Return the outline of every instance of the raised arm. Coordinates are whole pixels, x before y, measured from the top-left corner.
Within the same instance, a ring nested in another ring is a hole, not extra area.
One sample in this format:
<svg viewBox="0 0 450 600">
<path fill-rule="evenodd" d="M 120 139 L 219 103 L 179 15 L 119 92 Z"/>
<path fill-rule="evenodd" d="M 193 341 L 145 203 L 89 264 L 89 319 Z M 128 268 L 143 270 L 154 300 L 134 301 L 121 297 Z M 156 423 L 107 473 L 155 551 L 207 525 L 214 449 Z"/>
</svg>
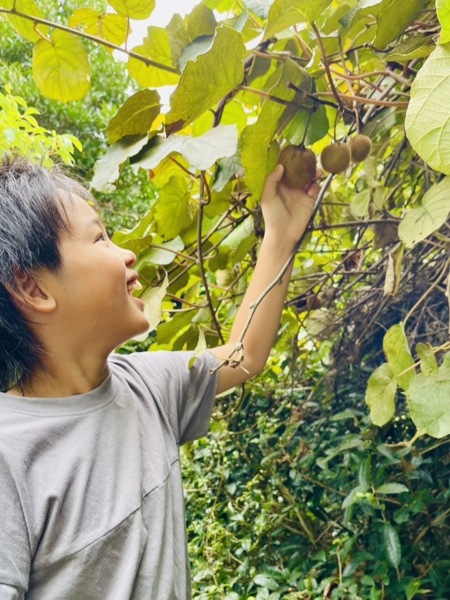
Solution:
<svg viewBox="0 0 450 600">
<path fill-rule="evenodd" d="M 265 224 L 265 232 L 252 278 L 234 322 L 229 341 L 224 345 L 211 350 L 219 358 L 225 360 L 231 356 L 233 360 L 239 360 L 239 355 L 234 351 L 247 322 L 253 304 L 279 273 L 307 226 L 319 191 L 318 183 L 314 183 L 305 189 L 290 189 L 282 183 L 283 167 L 279 165 L 267 178 L 261 201 L 261 206 Z M 291 265 L 280 282 L 268 293 L 255 312 L 243 339 L 243 359 L 240 366 L 223 365 L 219 370 L 217 394 L 242 383 L 262 371 L 265 365 L 276 336 L 292 269 Z"/>
</svg>

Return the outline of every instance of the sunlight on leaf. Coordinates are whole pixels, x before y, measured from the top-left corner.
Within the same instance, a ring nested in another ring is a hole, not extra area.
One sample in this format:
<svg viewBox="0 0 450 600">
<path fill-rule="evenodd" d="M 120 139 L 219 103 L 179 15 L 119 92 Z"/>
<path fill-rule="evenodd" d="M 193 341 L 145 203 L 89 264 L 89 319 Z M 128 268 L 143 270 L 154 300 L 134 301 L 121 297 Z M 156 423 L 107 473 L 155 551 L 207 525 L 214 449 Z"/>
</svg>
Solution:
<svg viewBox="0 0 450 600">
<path fill-rule="evenodd" d="M 432 186 L 424 195 L 422 201 L 422 205 L 407 212 L 399 225 L 398 232 L 399 237 L 408 249 L 412 247 L 440 228 L 446 222 L 450 209 L 450 177 L 446 177 L 438 183 Z"/>
<path fill-rule="evenodd" d="M 33 49 L 33 72 L 36 83 L 43 94 L 48 98 L 65 102 L 83 99 L 90 88 L 90 67 L 87 52 L 81 39 L 74 35 L 58 30 L 54 30 L 51 41 L 40 39 L 36 43 Z"/>
<path fill-rule="evenodd" d="M 379 427 L 383 426 L 391 420 L 395 415 L 395 398 L 397 387 L 397 383 L 393 373 L 389 365 L 385 362 L 373 372 L 369 378 L 365 396 L 365 401 L 369 408 L 372 422 Z"/>
<path fill-rule="evenodd" d="M 437 46 L 417 74 L 411 88 L 411 98 L 406 112 L 405 123 L 406 134 L 412 146 L 422 159 L 434 169 L 450 175 L 450 105 L 447 99 L 450 94 L 450 46 Z"/>
</svg>

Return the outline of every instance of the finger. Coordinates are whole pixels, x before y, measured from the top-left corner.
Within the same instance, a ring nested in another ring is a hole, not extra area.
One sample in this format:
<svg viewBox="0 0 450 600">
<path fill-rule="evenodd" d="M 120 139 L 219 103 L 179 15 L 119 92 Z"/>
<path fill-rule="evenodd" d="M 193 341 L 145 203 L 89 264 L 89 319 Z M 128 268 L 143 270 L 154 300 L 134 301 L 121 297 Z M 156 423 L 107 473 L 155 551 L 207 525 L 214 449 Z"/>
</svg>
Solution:
<svg viewBox="0 0 450 600">
<path fill-rule="evenodd" d="M 318 196 L 320 190 L 320 186 L 316 183 L 312 183 L 308 188 L 307 193 L 308 196 L 314 199 L 316 199 Z"/>
<path fill-rule="evenodd" d="M 267 198 L 274 197 L 277 193 L 277 185 L 280 181 L 284 173 L 284 169 L 283 165 L 279 164 L 272 172 L 267 175 L 266 179 L 263 193 L 264 197 L 269 197 Z"/>
<path fill-rule="evenodd" d="M 284 173 L 284 167 L 282 164 L 278 164 L 274 170 L 271 175 L 273 176 L 275 182 L 278 183 L 281 179 Z"/>
</svg>

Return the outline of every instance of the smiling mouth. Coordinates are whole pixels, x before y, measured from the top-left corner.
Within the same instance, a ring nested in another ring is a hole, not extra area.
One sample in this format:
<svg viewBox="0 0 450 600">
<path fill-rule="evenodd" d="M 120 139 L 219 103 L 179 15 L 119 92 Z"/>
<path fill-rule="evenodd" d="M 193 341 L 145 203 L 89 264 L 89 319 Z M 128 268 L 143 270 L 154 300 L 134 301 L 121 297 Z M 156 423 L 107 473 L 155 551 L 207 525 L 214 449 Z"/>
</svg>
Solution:
<svg viewBox="0 0 450 600">
<path fill-rule="evenodd" d="M 143 287 L 141 283 L 140 283 L 138 279 L 134 279 L 127 283 L 127 291 L 130 296 L 135 292 L 141 290 Z"/>
</svg>

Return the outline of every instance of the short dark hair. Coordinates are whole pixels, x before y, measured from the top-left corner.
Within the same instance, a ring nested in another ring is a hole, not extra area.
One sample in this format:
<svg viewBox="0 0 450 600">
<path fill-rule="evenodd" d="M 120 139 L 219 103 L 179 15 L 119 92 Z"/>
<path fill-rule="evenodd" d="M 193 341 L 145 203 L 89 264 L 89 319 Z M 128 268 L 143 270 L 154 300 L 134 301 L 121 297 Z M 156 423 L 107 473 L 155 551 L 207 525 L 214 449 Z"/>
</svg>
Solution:
<svg viewBox="0 0 450 600">
<path fill-rule="evenodd" d="M 6 154 L 0 160 L 0 390 L 4 391 L 27 380 L 42 364 L 42 360 L 45 350 L 41 343 L 33 333 L 29 322 L 18 308 L 9 290 L 18 290 L 17 276 L 20 272 L 31 276 L 35 270 L 41 268 L 57 271 L 61 265 L 59 241 L 63 232 L 70 233 L 67 214 L 61 201 L 61 196 L 75 194 L 87 199 L 90 195 L 77 181 L 66 175 L 60 167 L 56 166 L 50 170 L 23 157 Z"/>
</svg>

